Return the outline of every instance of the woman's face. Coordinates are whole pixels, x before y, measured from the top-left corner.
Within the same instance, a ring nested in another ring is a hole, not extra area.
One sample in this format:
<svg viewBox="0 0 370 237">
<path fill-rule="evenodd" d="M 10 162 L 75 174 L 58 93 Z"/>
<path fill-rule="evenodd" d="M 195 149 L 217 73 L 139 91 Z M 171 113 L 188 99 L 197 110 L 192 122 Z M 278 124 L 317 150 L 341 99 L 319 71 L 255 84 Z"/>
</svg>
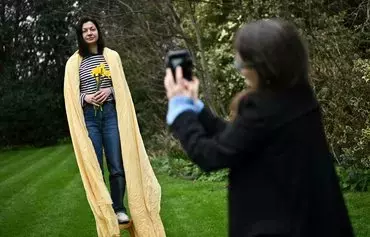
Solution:
<svg viewBox="0 0 370 237">
<path fill-rule="evenodd" d="M 83 38 L 87 44 L 94 44 L 97 42 L 99 35 L 98 36 L 98 31 L 95 25 L 91 21 L 87 21 L 89 22 L 84 23 L 82 27 L 82 34 Z"/>
<path fill-rule="evenodd" d="M 243 62 L 239 54 L 237 54 L 235 58 L 239 65 L 238 69 L 245 79 L 245 83 L 247 86 L 248 87 L 252 89 L 257 89 L 258 85 L 258 81 L 259 79 L 258 74 L 256 70 L 250 67 L 249 67 L 244 63 Z"/>
</svg>

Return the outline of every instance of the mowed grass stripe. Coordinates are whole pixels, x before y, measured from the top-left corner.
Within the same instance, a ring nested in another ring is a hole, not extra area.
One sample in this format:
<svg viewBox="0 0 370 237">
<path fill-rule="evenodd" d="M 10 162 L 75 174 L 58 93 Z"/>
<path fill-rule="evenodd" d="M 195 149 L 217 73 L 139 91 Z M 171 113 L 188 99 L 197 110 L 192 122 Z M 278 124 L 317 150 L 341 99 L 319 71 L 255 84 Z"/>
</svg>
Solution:
<svg viewBox="0 0 370 237">
<path fill-rule="evenodd" d="M 70 187 L 68 187 L 69 193 L 63 193 L 63 200 L 60 200 L 60 205 L 66 207 L 63 209 L 59 209 L 58 214 L 62 216 L 62 220 L 54 230 L 54 235 L 49 235 L 52 236 L 57 235 L 61 237 L 68 237 L 72 236 L 87 237 L 97 236 L 95 220 L 90 207 L 88 203 L 84 188 L 83 187 L 81 177 Z"/>
<path fill-rule="evenodd" d="M 0 190 L 6 190 L 2 193 L 0 198 L 1 202 L 4 206 L 0 211 L 0 216 L 3 211 L 12 208 L 13 205 L 18 208 L 19 206 L 25 204 L 18 201 L 24 199 L 26 205 L 29 198 L 29 196 L 36 195 L 40 194 L 43 195 L 49 191 L 54 191 L 61 187 L 59 186 L 53 186 L 54 184 L 60 182 L 67 181 L 69 180 L 59 180 L 59 177 L 53 181 L 50 177 L 59 171 L 58 168 L 65 166 L 70 167 L 70 172 L 74 174 L 77 173 L 75 167 L 73 154 L 69 153 L 69 154 L 60 153 L 62 158 L 57 156 L 52 159 L 42 158 L 47 160 L 49 164 L 42 166 L 41 170 L 37 170 L 27 175 L 17 175 L 17 179 L 12 179 L 12 182 L 3 182 L 0 186 Z M 44 188 L 49 186 L 50 190 Z"/>
<path fill-rule="evenodd" d="M 4 204 L 4 208 L 0 212 L 0 217 L 6 217 L 2 228 L 9 229 L 6 231 L 15 235 L 8 235 L 11 236 L 18 236 L 17 231 L 22 228 L 22 233 L 32 233 L 30 232 L 25 232 L 24 228 L 28 228 L 32 229 L 35 224 L 39 223 L 38 219 L 43 219 L 43 217 L 48 215 L 49 212 L 54 212 L 59 209 L 60 210 L 64 209 L 64 207 L 56 205 L 55 201 L 59 199 L 59 195 L 64 192 L 64 189 L 80 179 L 79 174 L 75 168 L 76 164 L 72 161 L 74 157 L 72 153 L 66 159 L 62 159 L 60 163 L 47 172 L 33 180 L 31 184 L 22 189 L 19 193 L 15 194 L 12 198 L 2 202 Z M 36 231 L 36 233 L 40 231 L 40 229 Z M 73 200 L 67 200 L 70 202 Z"/>
<path fill-rule="evenodd" d="M 13 193 L 18 191 L 32 182 L 39 177 L 53 169 L 53 167 L 57 165 L 65 160 L 67 156 L 71 154 L 71 149 L 67 146 L 62 147 L 57 147 L 53 150 L 51 150 L 45 154 L 39 154 L 39 156 L 33 156 L 34 160 L 27 163 L 20 167 L 18 167 L 19 171 L 15 170 L 13 172 L 9 171 L 7 172 L 11 172 L 9 177 L 0 181 L 0 189 L 6 187 L 8 188 L 5 196 L 10 197 Z M 68 159 L 74 160 L 74 158 L 72 157 Z M 5 166 L 4 169 L 8 169 Z"/>
<path fill-rule="evenodd" d="M 30 233 L 29 237 L 48 236 L 80 236 L 78 237 L 87 236 L 92 236 L 96 235 L 95 222 L 86 199 L 85 193 L 82 186 L 80 175 L 77 172 L 69 184 L 54 194 L 50 194 L 52 198 L 53 202 L 47 202 L 47 196 L 44 200 L 45 204 L 40 204 L 40 206 L 35 208 L 42 208 L 42 213 L 38 209 L 38 214 L 32 222 L 23 227 Z"/>
<path fill-rule="evenodd" d="M 14 175 L 14 172 L 18 173 L 23 171 L 23 169 L 27 169 L 28 168 L 30 163 L 33 162 L 37 162 L 38 160 L 34 158 L 40 157 L 44 157 L 47 154 L 51 152 L 57 148 L 47 148 L 49 149 L 32 150 L 25 152 L 20 152 L 15 155 L 14 155 L 3 159 L 7 161 L 0 165 L 0 181 L 6 180 L 8 176 L 10 176 Z"/>
<path fill-rule="evenodd" d="M 162 206 L 161 210 L 162 216 L 165 216 L 164 222 L 168 236 L 189 237 L 203 236 L 208 237 L 214 236 L 214 232 L 219 234 L 216 236 L 227 236 L 226 199 L 226 188 L 224 183 L 215 183 L 203 182 L 191 183 L 188 181 L 182 180 L 160 175 L 159 177 L 161 181 L 162 189 Z M 193 227 L 197 224 L 197 228 Z"/>
<path fill-rule="evenodd" d="M 54 186 L 59 187 L 57 193 L 50 193 L 51 197 L 56 197 L 51 205 L 47 205 L 43 216 L 39 218 L 37 222 L 33 223 L 32 228 L 35 234 L 31 234 L 30 236 L 39 236 L 40 231 L 36 231 L 40 228 L 42 229 L 41 236 L 77 236 L 81 237 L 96 236 L 96 230 L 95 221 L 86 197 L 85 191 L 83 187 L 81 178 L 76 162 L 69 162 L 69 166 L 64 166 L 54 175 L 53 182 L 55 182 Z M 71 175 L 73 176 L 72 181 L 65 186 L 61 184 L 65 179 L 69 180 Z M 74 154 L 71 155 L 74 159 Z M 52 186 L 54 184 L 48 184 Z"/>
<path fill-rule="evenodd" d="M 27 156 L 32 154 L 33 153 L 38 152 L 43 152 L 44 150 L 48 150 L 55 149 L 55 147 L 46 147 L 44 148 L 30 148 L 14 150 L 4 151 L 0 151 L 0 167 L 2 167 L 6 166 L 10 164 L 14 164 L 18 159 L 16 159 L 22 157 L 22 161 L 25 157 L 23 156 Z"/>
</svg>

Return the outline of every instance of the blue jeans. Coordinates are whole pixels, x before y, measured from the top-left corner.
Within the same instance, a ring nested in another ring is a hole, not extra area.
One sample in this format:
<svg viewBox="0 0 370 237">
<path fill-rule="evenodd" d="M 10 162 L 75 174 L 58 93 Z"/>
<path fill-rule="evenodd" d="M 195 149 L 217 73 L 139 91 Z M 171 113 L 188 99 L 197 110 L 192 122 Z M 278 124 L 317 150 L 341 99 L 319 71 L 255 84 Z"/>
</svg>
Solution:
<svg viewBox="0 0 370 237">
<path fill-rule="evenodd" d="M 92 141 L 102 173 L 104 174 L 103 167 L 103 147 L 109 172 L 109 179 L 111 191 L 111 196 L 113 203 L 113 208 L 115 212 L 122 211 L 126 212 L 123 202 L 126 184 L 121 152 L 120 140 L 118 126 L 116 109 L 114 101 L 110 101 L 103 104 L 103 111 L 97 110 L 95 117 L 95 113 L 94 106 L 90 104 L 85 105 L 83 109 L 85 121 L 90 138 Z"/>
</svg>

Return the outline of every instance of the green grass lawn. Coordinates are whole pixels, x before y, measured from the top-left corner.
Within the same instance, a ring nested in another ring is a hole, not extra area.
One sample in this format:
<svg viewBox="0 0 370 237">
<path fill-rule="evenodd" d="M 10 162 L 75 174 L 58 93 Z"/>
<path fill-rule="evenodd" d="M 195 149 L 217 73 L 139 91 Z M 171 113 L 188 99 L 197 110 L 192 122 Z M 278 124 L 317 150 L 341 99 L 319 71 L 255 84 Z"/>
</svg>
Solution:
<svg viewBox="0 0 370 237">
<path fill-rule="evenodd" d="M 59 146 L 37 149 L 28 149 L 4 152 L 0 153 L 0 201 L 1 205 L 0 212 L 0 237 L 27 236 L 50 236 L 87 237 L 96 236 L 95 222 L 86 199 L 73 151 L 71 145 L 63 145 Z M 161 215 L 168 237 L 215 237 L 227 236 L 226 203 L 226 191 L 224 183 L 199 182 L 186 181 L 162 175 L 157 175 L 162 187 L 162 208 Z M 358 237 L 365 237 L 370 236 L 370 193 L 350 193 L 345 196 L 350 210 L 352 221 Z"/>
</svg>

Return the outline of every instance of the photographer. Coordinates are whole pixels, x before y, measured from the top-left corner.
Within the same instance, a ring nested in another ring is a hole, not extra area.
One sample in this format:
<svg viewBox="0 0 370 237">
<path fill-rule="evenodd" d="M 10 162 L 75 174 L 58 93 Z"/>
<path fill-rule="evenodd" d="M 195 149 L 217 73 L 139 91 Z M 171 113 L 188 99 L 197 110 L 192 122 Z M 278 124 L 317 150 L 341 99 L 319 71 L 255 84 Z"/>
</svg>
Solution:
<svg viewBox="0 0 370 237">
<path fill-rule="evenodd" d="M 169 101 L 167 122 L 174 134 L 179 140 L 192 161 L 199 165 L 204 171 L 213 171 L 224 168 L 229 168 L 229 237 L 268 236 L 313 237 L 348 237 L 353 236 L 351 225 L 335 171 L 332 159 L 325 136 L 320 107 L 308 80 L 308 53 L 295 27 L 290 23 L 277 19 L 255 21 L 238 30 L 235 44 L 236 50 L 235 65 L 244 77 L 249 89 L 238 94 L 234 99 L 231 106 L 233 118 L 231 122 L 226 122 L 214 116 L 198 98 L 199 80 L 195 77 L 190 81 L 183 78 L 181 67 L 177 67 L 175 81 L 171 69 L 167 69 L 164 83 Z"/>
</svg>

